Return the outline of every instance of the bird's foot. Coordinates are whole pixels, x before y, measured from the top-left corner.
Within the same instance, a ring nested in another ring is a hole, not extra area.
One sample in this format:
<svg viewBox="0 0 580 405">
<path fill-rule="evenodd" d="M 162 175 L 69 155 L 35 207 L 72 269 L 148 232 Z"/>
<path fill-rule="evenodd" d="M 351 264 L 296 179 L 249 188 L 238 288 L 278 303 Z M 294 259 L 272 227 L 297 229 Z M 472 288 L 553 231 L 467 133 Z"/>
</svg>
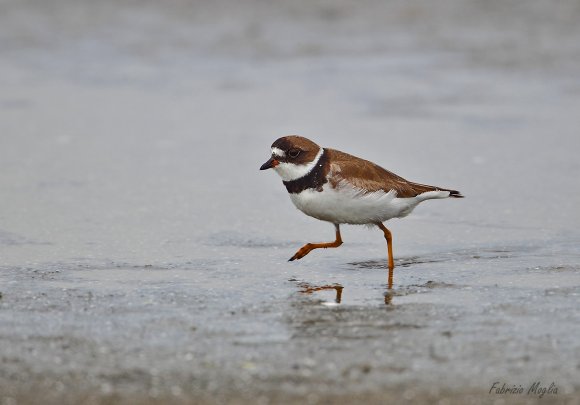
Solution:
<svg viewBox="0 0 580 405">
<path fill-rule="evenodd" d="M 296 252 L 288 261 L 292 261 L 301 259 L 309 253 L 314 249 L 314 245 L 309 243 L 305 245 Z"/>
</svg>

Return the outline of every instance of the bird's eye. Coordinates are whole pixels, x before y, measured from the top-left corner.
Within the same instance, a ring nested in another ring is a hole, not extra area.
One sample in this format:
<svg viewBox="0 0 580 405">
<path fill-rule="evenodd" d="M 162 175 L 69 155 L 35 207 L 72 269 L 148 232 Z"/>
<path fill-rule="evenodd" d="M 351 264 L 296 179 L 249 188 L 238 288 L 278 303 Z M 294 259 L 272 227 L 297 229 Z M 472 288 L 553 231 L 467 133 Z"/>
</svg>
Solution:
<svg viewBox="0 0 580 405">
<path fill-rule="evenodd" d="M 301 151 L 298 149 L 291 149 L 288 151 L 288 155 L 292 158 L 294 158 L 298 157 Z"/>
</svg>

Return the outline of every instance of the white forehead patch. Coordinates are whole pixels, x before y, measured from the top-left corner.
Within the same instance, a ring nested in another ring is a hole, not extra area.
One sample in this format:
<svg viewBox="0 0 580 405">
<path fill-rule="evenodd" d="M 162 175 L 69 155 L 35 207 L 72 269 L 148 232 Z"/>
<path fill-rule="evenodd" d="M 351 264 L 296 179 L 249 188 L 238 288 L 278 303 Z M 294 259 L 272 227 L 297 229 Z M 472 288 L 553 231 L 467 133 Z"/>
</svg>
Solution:
<svg viewBox="0 0 580 405">
<path fill-rule="evenodd" d="M 286 153 L 282 150 L 276 147 L 272 147 L 271 150 L 272 150 L 272 154 L 279 157 L 284 158 L 286 155 Z"/>
<path fill-rule="evenodd" d="M 312 171 L 320 159 L 325 149 L 320 148 L 316 156 L 312 161 L 305 164 L 298 164 L 286 162 L 281 162 L 273 168 L 280 176 L 284 181 L 290 181 L 298 179 L 305 176 Z"/>
</svg>

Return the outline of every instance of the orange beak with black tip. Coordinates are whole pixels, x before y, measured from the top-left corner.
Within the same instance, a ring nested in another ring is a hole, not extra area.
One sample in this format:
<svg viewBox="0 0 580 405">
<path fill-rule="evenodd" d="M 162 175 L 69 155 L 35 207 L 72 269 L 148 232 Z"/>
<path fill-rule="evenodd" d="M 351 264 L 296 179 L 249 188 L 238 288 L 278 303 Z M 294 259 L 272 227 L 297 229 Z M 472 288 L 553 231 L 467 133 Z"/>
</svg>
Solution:
<svg viewBox="0 0 580 405">
<path fill-rule="evenodd" d="M 260 167 L 260 170 L 265 170 L 276 167 L 279 163 L 280 162 L 272 157 Z"/>
</svg>

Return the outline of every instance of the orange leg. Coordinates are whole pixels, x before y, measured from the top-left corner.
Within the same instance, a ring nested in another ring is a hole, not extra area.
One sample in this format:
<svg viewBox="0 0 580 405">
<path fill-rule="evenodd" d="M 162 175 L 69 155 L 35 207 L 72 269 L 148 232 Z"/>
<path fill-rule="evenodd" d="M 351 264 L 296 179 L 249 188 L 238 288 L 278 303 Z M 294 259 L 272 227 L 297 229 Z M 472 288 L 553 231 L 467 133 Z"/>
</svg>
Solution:
<svg viewBox="0 0 580 405">
<path fill-rule="evenodd" d="M 381 223 L 377 223 L 377 225 L 384 233 L 385 238 L 387 242 L 388 254 L 388 263 L 389 271 L 388 278 L 387 291 L 385 294 L 385 304 L 390 305 L 393 296 L 391 291 L 393 286 L 394 261 L 393 257 L 392 246 L 392 235 L 390 231 Z"/>
<path fill-rule="evenodd" d="M 384 233 L 385 238 L 387 242 L 388 254 L 389 279 L 390 279 L 389 283 L 392 284 L 392 271 L 394 268 L 394 264 L 392 246 L 392 235 L 390 231 L 381 223 L 377 223 L 377 225 Z"/>
<path fill-rule="evenodd" d="M 336 239 L 334 242 L 324 243 L 309 243 L 300 248 L 293 257 L 288 260 L 290 261 L 297 260 L 302 258 L 315 249 L 322 248 L 337 248 L 343 243 L 341 237 L 340 233 L 339 224 L 335 224 L 336 232 Z"/>
</svg>

